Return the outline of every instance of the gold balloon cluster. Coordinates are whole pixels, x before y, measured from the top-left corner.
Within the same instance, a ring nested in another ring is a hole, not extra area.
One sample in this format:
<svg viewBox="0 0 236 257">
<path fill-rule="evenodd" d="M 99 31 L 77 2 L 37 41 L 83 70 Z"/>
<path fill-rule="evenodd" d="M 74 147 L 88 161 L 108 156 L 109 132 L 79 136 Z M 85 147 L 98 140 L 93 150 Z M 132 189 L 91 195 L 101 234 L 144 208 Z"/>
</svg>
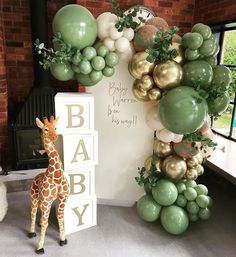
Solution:
<svg viewBox="0 0 236 257">
<path fill-rule="evenodd" d="M 179 180 L 183 178 L 186 178 L 190 180 L 195 180 L 199 176 L 203 174 L 204 170 L 203 166 L 201 165 L 203 161 L 203 158 L 200 152 L 191 158 L 185 160 L 179 156 L 174 153 L 173 147 L 172 143 L 166 143 L 159 140 L 155 139 L 154 143 L 153 152 L 158 158 L 153 158 L 153 156 L 148 157 L 144 165 L 149 176 L 152 161 L 157 171 L 162 173 L 168 177 L 174 180 Z"/>
<path fill-rule="evenodd" d="M 151 63 L 146 60 L 148 53 L 146 52 L 139 52 L 135 54 L 129 64 L 129 71 L 132 76 L 136 79 L 133 85 L 133 93 L 136 98 L 141 101 L 146 101 L 159 100 L 162 95 L 162 91 L 173 88 L 179 85 L 182 79 L 183 75 L 183 71 L 181 65 L 184 61 L 184 52 L 180 43 L 175 42 L 171 45 L 170 50 L 175 48 L 178 54 L 175 59 L 159 63 Z"/>
</svg>

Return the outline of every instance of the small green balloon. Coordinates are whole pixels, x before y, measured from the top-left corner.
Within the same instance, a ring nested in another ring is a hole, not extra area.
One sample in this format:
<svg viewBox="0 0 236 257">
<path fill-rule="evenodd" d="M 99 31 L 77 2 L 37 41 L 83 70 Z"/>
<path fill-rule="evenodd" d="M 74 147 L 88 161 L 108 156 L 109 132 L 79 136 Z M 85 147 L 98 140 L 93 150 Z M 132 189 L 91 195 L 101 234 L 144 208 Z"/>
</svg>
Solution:
<svg viewBox="0 0 236 257">
<path fill-rule="evenodd" d="M 103 75 L 107 77 L 110 77 L 114 74 L 115 70 L 113 67 L 106 66 L 102 71 Z"/>
<path fill-rule="evenodd" d="M 187 211 L 191 214 L 197 214 L 199 212 L 199 208 L 198 204 L 194 201 L 189 201 L 191 202 L 188 202 L 186 207 Z"/>
<path fill-rule="evenodd" d="M 188 217 L 189 215 L 189 220 L 194 222 L 198 220 L 198 215 L 197 214 L 193 214 L 189 213 Z"/>
<path fill-rule="evenodd" d="M 159 218 L 161 209 L 162 208 L 159 204 L 154 201 L 151 195 L 143 195 L 145 196 L 141 197 L 137 203 L 137 211 L 139 216 L 144 220 L 149 222 L 153 222 L 157 220 Z"/>
<path fill-rule="evenodd" d="M 212 86 L 219 86 L 219 87 L 224 85 L 224 86 L 228 87 L 232 81 L 232 74 L 229 68 L 223 65 L 218 65 L 213 69 L 213 73 Z"/>
<path fill-rule="evenodd" d="M 208 193 L 208 189 L 205 185 L 201 184 L 199 184 L 193 189 L 195 189 L 198 195 L 207 195 Z"/>
<path fill-rule="evenodd" d="M 186 48 L 188 48 L 187 42 L 189 37 L 191 34 L 191 32 L 188 32 L 184 34 L 182 38 L 182 45 Z"/>
<path fill-rule="evenodd" d="M 77 73 L 80 73 L 80 70 L 78 66 L 73 64 L 72 65 L 72 70 Z"/>
<path fill-rule="evenodd" d="M 209 114 L 215 116 L 219 115 L 226 111 L 230 102 L 230 98 L 228 93 L 226 93 L 221 96 L 222 97 L 218 97 L 211 102 L 208 102 L 208 104 Z"/>
<path fill-rule="evenodd" d="M 208 207 L 209 203 L 209 199 L 208 196 L 204 195 L 198 195 L 196 198 L 196 203 L 197 203 L 199 207 L 204 208 Z"/>
<path fill-rule="evenodd" d="M 171 234 L 177 235 L 181 234 L 187 230 L 189 223 L 189 221 L 187 213 L 181 207 L 174 205 L 166 207 L 165 208 L 164 206 L 161 212 L 161 223 L 165 230 Z"/>
<path fill-rule="evenodd" d="M 84 48 L 82 52 L 83 56 L 89 61 L 91 60 L 97 55 L 96 50 L 94 47 L 89 46 L 89 47 Z"/>
<path fill-rule="evenodd" d="M 208 56 L 210 57 L 205 57 L 204 60 L 210 64 L 212 68 L 216 67 L 217 63 L 217 58 L 214 56 Z"/>
<path fill-rule="evenodd" d="M 71 66 L 68 62 L 62 63 L 58 62 L 56 63 L 52 63 L 50 66 L 50 71 L 53 76 L 57 79 L 61 81 L 67 81 L 73 79 L 74 75 L 74 71 L 72 70 Z"/>
<path fill-rule="evenodd" d="M 213 33 L 209 39 L 215 42 L 216 45 L 218 43 L 217 40 L 217 38 L 216 37 Z"/>
<path fill-rule="evenodd" d="M 216 46 L 214 52 L 212 54 L 213 56 L 217 56 L 219 52 L 220 48 L 218 43 L 216 43 Z"/>
<path fill-rule="evenodd" d="M 188 48 L 185 50 L 185 58 L 190 61 L 193 61 L 199 58 L 200 55 L 198 50 L 192 50 Z"/>
<path fill-rule="evenodd" d="M 79 64 L 78 66 L 80 70 L 81 73 L 85 75 L 89 74 L 92 70 L 92 67 L 89 61 L 85 60 L 82 60 Z"/>
<path fill-rule="evenodd" d="M 180 182 L 176 184 L 176 188 L 177 188 L 179 194 L 183 193 L 186 189 L 186 185 L 182 182 Z"/>
<path fill-rule="evenodd" d="M 152 190 L 152 194 L 155 201 L 161 205 L 166 206 L 173 204 L 176 200 L 178 195 L 178 192 L 176 187 L 175 184 L 167 180 L 163 179 L 162 179 L 157 182 L 156 187 L 153 187 Z"/>
<path fill-rule="evenodd" d="M 188 48 L 192 50 L 196 50 L 201 46 L 203 42 L 203 38 L 202 35 L 196 32 L 195 32 L 188 34 L 188 35 L 186 39 L 186 44 Z"/>
<path fill-rule="evenodd" d="M 196 199 L 197 197 L 197 193 L 195 189 L 190 187 L 189 187 L 184 191 L 184 195 L 188 201 L 192 201 Z"/>
<path fill-rule="evenodd" d="M 207 57 L 208 56 L 214 55 L 213 54 L 215 50 L 216 46 L 216 45 L 214 41 L 210 39 L 206 40 L 204 40 L 200 48 L 199 49 L 199 53 L 202 55 Z"/>
<path fill-rule="evenodd" d="M 93 70 L 89 75 L 90 78 L 92 82 L 97 83 L 102 80 L 103 76 L 102 72 L 100 71 Z"/>
<path fill-rule="evenodd" d="M 202 23 L 196 23 L 192 28 L 191 32 L 192 31 L 193 32 L 197 29 L 203 25 L 205 24 Z"/>
<path fill-rule="evenodd" d="M 82 55 L 80 52 L 77 52 L 72 58 L 72 62 L 74 65 L 78 65 L 80 61 L 81 61 L 83 56 Z"/>
<path fill-rule="evenodd" d="M 199 214 L 198 214 L 200 219 L 205 220 L 209 219 L 211 215 L 211 210 L 210 212 L 209 208 L 202 208 L 204 209 L 200 209 Z"/>
<path fill-rule="evenodd" d="M 187 180 L 186 179 L 185 184 L 187 188 L 190 187 L 195 188 L 197 185 L 196 181 L 192 180 Z"/>
<path fill-rule="evenodd" d="M 96 84 L 95 82 L 92 82 L 88 74 L 86 75 L 87 74 L 78 73 L 80 74 L 76 74 L 77 81 L 84 86 L 92 86 Z"/>
<path fill-rule="evenodd" d="M 187 200 L 185 196 L 181 194 L 179 194 L 175 203 L 177 205 L 181 207 L 185 207 L 187 203 Z"/>
<path fill-rule="evenodd" d="M 99 56 L 95 56 L 92 60 L 91 62 L 92 66 L 95 70 L 100 71 L 104 69 L 105 65 L 105 61 L 103 57 Z"/>
<path fill-rule="evenodd" d="M 108 66 L 113 67 L 118 64 L 119 60 L 119 58 L 117 54 L 113 52 L 111 52 L 107 54 L 105 58 L 105 61 Z"/>
<path fill-rule="evenodd" d="M 97 50 L 97 55 L 102 56 L 100 57 L 105 57 L 109 52 L 109 50 L 107 46 L 103 45 L 102 45 L 98 47 Z"/>
<path fill-rule="evenodd" d="M 197 26 L 193 26 L 192 31 L 193 32 L 197 32 L 202 35 L 203 39 L 205 40 L 210 38 L 212 34 L 211 28 L 209 26 L 202 24 L 198 24 Z"/>
</svg>

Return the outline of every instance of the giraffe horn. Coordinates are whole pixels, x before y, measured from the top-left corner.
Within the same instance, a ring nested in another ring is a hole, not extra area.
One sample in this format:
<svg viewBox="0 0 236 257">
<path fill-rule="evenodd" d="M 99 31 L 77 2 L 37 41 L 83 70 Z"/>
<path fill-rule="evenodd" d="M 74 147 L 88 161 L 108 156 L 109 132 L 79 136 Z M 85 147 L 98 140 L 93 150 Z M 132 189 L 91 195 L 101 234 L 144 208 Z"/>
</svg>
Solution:
<svg viewBox="0 0 236 257">
<path fill-rule="evenodd" d="M 50 122 L 53 122 L 54 120 L 54 116 L 52 116 L 54 115 L 50 116 Z"/>
<path fill-rule="evenodd" d="M 45 125 L 46 124 L 49 122 L 47 117 L 43 117 L 43 121 Z"/>
</svg>

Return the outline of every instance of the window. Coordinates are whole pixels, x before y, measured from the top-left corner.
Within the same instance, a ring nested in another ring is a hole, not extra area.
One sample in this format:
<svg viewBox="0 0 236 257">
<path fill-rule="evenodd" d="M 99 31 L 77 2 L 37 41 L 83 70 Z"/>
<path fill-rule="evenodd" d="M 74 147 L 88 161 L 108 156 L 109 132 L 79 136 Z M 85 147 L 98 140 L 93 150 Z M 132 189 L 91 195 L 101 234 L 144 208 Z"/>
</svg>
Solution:
<svg viewBox="0 0 236 257">
<path fill-rule="evenodd" d="M 233 82 L 236 83 L 236 22 L 234 23 L 226 24 L 222 24 L 211 27 L 218 40 L 220 48 L 217 58 L 219 64 L 223 64 L 231 70 L 233 77 Z M 217 120 L 213 121 L 213 131 L 231 140 L 236 141 L 236 95 L 234 92 L 231 96 L 229 107 L 227 109 Z"/>
</svg>

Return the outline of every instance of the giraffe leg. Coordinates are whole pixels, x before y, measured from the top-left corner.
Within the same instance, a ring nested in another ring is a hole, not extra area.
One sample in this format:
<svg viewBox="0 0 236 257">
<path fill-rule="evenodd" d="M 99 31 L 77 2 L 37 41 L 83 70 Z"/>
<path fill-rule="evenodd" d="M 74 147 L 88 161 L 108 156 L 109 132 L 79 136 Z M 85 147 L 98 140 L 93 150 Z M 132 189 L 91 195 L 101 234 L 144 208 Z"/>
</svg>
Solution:
<svg viewBox="0 0 236 257">
<path fill-rule="evenodd" d="M 32 199 L 31 206 L 31 223 L 30 230 L 28 234 L 28 237 L 31 238 L 36 237 L 35 229 L 35 225 L 37 213 L 38 203 L 39 201 L 35 199 Z"/>
<path fill-rule="evenodd" d="M 67 243 L 67 239 L 65 238 L 64 223 L 64 210 L 66 201 L 68 197 L 65 195 L 61 196 L 59 196 L 59 201 L 57 213 L 57 216 L 59 227 L 60 240 L 59 242 L 60 246 L 66 245 Z"/>
<path fill-rule="evenodd" d="M 44 205 L 41 209 L 41 214 L 42 214 L 40 223 L 41 225 L 41 229 L 40 238 L 36 252 L 38 254 L 44 254 L 44 247 L 43 249 L 44 244 L 45 236 L 48 225 L 48 220 L 51 208 L 52 202 L 48 202 L 46 208 Z"/>
</svg>

